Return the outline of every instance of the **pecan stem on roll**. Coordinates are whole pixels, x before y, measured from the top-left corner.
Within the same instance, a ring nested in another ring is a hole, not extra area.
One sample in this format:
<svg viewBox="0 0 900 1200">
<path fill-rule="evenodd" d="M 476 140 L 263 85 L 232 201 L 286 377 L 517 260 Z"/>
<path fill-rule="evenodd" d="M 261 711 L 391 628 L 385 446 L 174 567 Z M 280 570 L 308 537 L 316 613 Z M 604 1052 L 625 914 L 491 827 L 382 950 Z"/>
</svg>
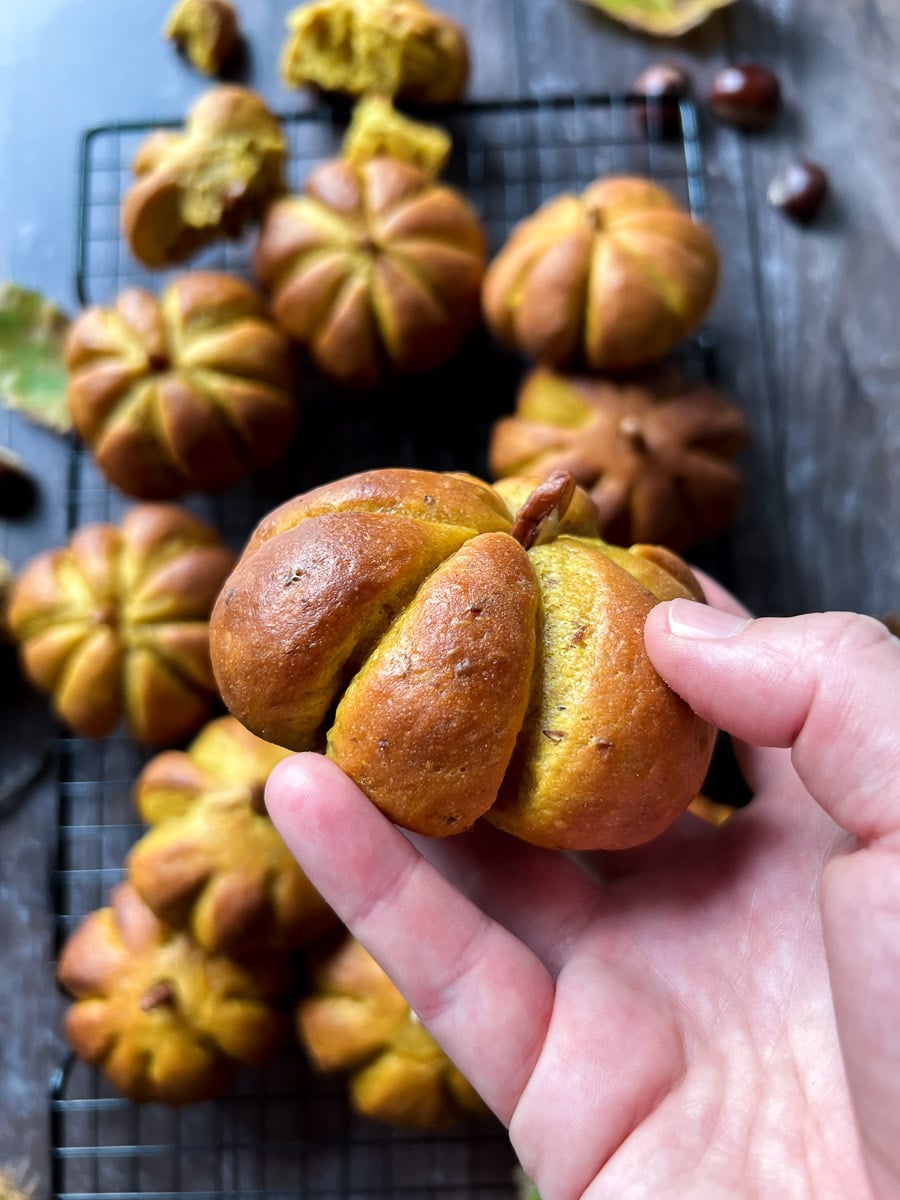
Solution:
<svg viewBox="0 0 900 1200">
<path fill-rule="evenodd" d="M 259 815 L 264 816 L 268 815 L 265 800 L 265 783 L 258 783 L 251 784 L 249 804 L 252 810 Z"/>
<path fill-rule="evenodd" d="M 573 497 L 576 485 L 575 477 L 567 470 L 557 470 L 536 487 L 517 512 L 510 533 L 527 551 L 540 540 L 551 540 L 556 534 L 559 520 L 565 513 Z"/>
<path fill-rule="evenodd" d="M 142 1011 L 147 1012 L 164 1005 L 174 1005 L 175 993 L 171 983 L 167 980 L 160 980 L 149 988 L 141 999 L 140 1004 Z"/>
</svg>

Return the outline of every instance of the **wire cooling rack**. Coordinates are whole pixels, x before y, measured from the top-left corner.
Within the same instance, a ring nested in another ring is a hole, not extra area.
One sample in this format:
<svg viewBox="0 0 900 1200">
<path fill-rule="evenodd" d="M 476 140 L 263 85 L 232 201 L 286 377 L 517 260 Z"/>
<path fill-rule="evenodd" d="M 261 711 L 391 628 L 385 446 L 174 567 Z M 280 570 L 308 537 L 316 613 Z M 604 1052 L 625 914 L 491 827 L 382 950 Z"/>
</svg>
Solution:
<svg viewBox="0 0 900 1200">
<path fill-rule="evenodd" d="M 689 100 L 603 95 L 473 102 L 441 107 L 439 120 L 453 138 L 453 151 L 443 178 L 468 193 L 486 226 L 492 251 L 498 249 L 512 224 L 557 192 L 580 189 L 598 175 L 633 172 L 662 182 L 699 219 L 705 215 L 704 177 L 695 106 Z M 121 198 L 133 180 L 131 165 L 135 152 L 151 129 L 179 127 L 177 121 L 107 123 L 85 132 L 80 163 L 79 231 L 76 283 L 82 303 L 106 303 L 123 285 L 159 286 L 166 272 L 146 270 L 133 258 L 120 233 L 119 210 Z M 348 108 L 337 104 L 280 117 L 288 142 L 287 184 L 298 190 L 315 164 L 337 152 L 346 127 Z M 219 243 L 196 256 L 190 264 L 248 272 L 253 234 L 240 241 Z M 427 110 L 422 119 L 435 122 L 434 110 Z"/>
<path fill-rule="evenodd" d="M 466 193 L 484 223 L 491 253 L 498 249 L 514 224 L 556 193 L 580 189 L 597 176 L 619 173 L 641 174 L 663 184 L 698 220 L 705 217 L 704 169 L 695 108 L 691 102 L 607 95 L 468 103 L 441 109 L 441 122 L 452 136 L 454 150 L 443 178 Z M 470 471 L 486 478 L 489 429 L 498 415 L 511 409 L 522 365 L 517 355 L 502 350 L 482 329 L 449 365 L 426 377 L 396 382 L 381 395 L 335 394 L 332 388 L 310 379 L 301 389 L 303 428 L 294 450 L 278 466 L 215 499 L 195 499 L 188 506 L 216 521 L 223 534 L 239 548 L 253 522 L 288 495 L 351 472 L 387 465 Z M 132 179 L 130 162 L 147 133 L 172 122 L 109 123 L 86 131 L 81 147 L 76 284 L 82 304 L 109 303 L 124 286 L 144 286 L 156 292 L 178 271 L 148 271 L 133 258 L 120 233 L 120 201 Z M 298 190 L 314 166 L 340 149 L 349 110 L 331 106 L 281 117 L 288 143 L 288 183 Z M 70 526 L 118 516 L 127 502 L 113 493 L 85 454 L 75 450 L 70 483 Z M 223 269 L 251 278 L 250 263 L 254 233 L 241 240 L 216 244 L 191 260 L 191 268 Z M 686 370 L 710 378 L 714 373 L 710 335 L 703 332 L 680 348 Z"/>
<path fill-rule="evenodd" d="M 69 1057 L 54 1077 L 51 1096 L 52 1194 L 58 1200 L 143 1196 L 167 1200 L 239 1197 L 243 1200 L 383 1200 L 401 1196 L 423 1200 L 513 1200 L 515 1163 L 504 1130 L 489 1122 L 429 1135 L 382 1128 L 352 1113 L 342 1080 L 313 1077 L 299 1052 L 287 1054 L 270 1070 L 240 1076 L 233 1091 L 220 1102 L 179 1110 L 127 1103 L 93 1070 Z M 705 215 L 703 171 L 695 110 L 689 101 L 678 102 L 674 136 L 671 107 L 665 113 L 642 98 L 603 96 L 464 104 L 441 112 L 455 148 L 444 178 L 464 191 L 485 222 L 491 252 L 498 248 L 513 224 L 555 193 L 580 189 L 599 174 L 636 173 L 661 181 L 699 219 Z M 481 333 L 442 371 L 366 397 L 341 394 L 310 379 L 301 391 L 302 433 L 282 463 L 216 497 L 191 497 L 187 506 L 212 520 L 237 550 L 259 518 L 282 499 L 332 478 L 379 466 L 413 466 L 487 474 L 488 431 L 496 416 L 511 409 L 522 364 Z M 54 898 L 59 943 L 85 914 L 105 904 L 131 845 L 141 833 L 130 792 L 147 755 L 128 737 L 97 741 L 67 737 L 58 743 L 59 829 Z M 81 147 L 77 289 L 83 304 L 108 303 L 126 285 L 161 289 L 168 273 L 146 271 L 133 259 L 119 232 L 119 210 L 135 150 L 148 133 L 166 121 L 97 126 L 85 133 Z M 329 107 L 281 118 L 289 141 L 289 185 L 299 189 L 314 164 L 338 152 L 347 112 Z M 118 520 L 128 503 L 106 483 L 86 453 L 73 441 L 68 507 L 69 530 L 93 521 Z M 190 266 L 228 270 L 248 277 L 252 237 L 211 247 Z M 711 347 L 703 334 L 687 347 L 688 368 L 710 375 Z"/>
</svg>

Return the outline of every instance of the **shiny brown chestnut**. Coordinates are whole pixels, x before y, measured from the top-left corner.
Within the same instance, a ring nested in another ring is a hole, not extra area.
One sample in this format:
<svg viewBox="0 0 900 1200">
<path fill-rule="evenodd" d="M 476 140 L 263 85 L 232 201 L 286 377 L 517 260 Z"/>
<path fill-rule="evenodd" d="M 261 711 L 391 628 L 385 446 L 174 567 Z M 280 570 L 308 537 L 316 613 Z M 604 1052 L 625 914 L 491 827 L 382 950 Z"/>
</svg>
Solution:
<svg viewBox="0 0 900 1200">
<path fill-rule="evenodd" d="M 677 137 L 681 130 L 681 115 L 678 101 L 688 96 L 691 90 L 691 80 L 686 71 L 676 64 L 662 62 L 651 65 L 640 74 L 632 86 L 632 92 L 647 98 L 647 102 L 637 106 L 637 115 L 641 125 L 650 136 L 668 138 Z"/>
<path fill-rule="evenodd" d="M 708 97 L 709 104 L 715 116 L 723 122 L 743 130 L 754 131 L 762 130 L 771 124 L 781 106 L 781 88 L 777 76 L 764 65 L 750 63 L 724 67 L 714 76 Z"/>
<path fill-rule="evenodd" d="M 767 200 L 770 205 L 798 221 L 805 222 L 811 221 L 820 208 L 828 192 L 828 178 L 820 166 L 807 160 L 799 159 L 788 163 L 774 176 L 767 190 Z"/>
</svg>

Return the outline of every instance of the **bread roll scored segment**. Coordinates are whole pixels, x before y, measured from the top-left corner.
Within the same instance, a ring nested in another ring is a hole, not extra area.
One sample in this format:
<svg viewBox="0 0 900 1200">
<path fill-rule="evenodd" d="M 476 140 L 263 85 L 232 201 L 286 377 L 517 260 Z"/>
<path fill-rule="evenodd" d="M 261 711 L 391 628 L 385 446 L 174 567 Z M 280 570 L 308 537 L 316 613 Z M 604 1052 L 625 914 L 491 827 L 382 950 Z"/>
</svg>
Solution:
<svg viewBox="0 0 900 1200">
<path fill-rule="evenodd" d="M 572 849 L 628 847 L 660 833 L 686 807 L 682 788 L 674 785 L 676 773 L 703 777 L 708 761 L 711 734 L 684 703 L 673 703 L 673 694 L 654 670 L 643 648 L 643 622 L 659 599 L 643 586 L 629 586 L 625 571 L 610 558 L 595 552 L 587 540 L 563 536 L 528 553 L 540 586 L 542 618 L 532 700 L 512 763 L 487 819 L 507 832 L 540 845 Z"/>
<path fill-rule="evenodd" d="M 411 470 L 370 471 L 324 486 L 281 506 L 260 523 L 220 595 L 211 622 L 211 657 L 225 704 L 253 733 L 291 749 L 324 749 L 395 823 L 434 837 L 463 831 L 481 815 L 535 845 L 569 849 L 624 848 L 651 839 L 680 814 L 701 787 L 715 734 L 654 672 L 642 644 L 645 615 L 662 599 L 703 594 L 684 562 L 660 547 L 613 548 L 596 538 L 591 503 L 579 489 L 551 535 L 526 552 L 510 534 L 515 510 L 536 481 L 511 480 L 496 490 L 470 476 Z"/>
<path fill-rule="evenodd" d="M 318 748 L 324 731 L 321 727 L 340 691 L 382 637 L 395 615 L 410 601 L 423 580 L 470 536 L 470 530 L 394 516 L 361 513 L 321 513 L 263 544 L 254 555 L 252 577 L 244 587 L 233 581 L 226 584 L 217 607 L 228 616 L 217 623 L 216 644 L 217 679 L 225 704 L 258 736 L 295 750 Z"/>
<path fill-rule="evenodd" d="M 431 574 L 390 628 L 344 693 L 328 736 L 327 753 L 393 821 L 436 837 L 469 826 L 493 804 L 515 745 L 529 698 L 533 669 L 538 590 L 525 550 L 505 533 L 487 533 L 472 538 Z"/>
</svg>

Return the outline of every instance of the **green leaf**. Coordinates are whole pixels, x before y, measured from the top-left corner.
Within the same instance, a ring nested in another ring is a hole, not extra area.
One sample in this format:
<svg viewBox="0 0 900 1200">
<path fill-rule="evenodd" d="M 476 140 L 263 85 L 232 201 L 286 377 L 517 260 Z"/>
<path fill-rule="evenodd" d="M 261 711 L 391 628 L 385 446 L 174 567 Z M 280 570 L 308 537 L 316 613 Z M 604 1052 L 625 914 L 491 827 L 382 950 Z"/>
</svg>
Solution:
<svg viewBox="0 0 900 1200">
<path fill-rule="evenodd" d="M 734 1 L 732 0 L 582 0 L 599 9 L 611 18 L 644 32 L 666 36 L 676 36 L 684 33 L 702 22 L 716 10 Z"/>
<path fill-rule="evenodd" d="M 0 401 L 10 408 L 20 410 L 31 419 L 63 434 L 72 428 L 66 400 L 66 374 L 64 362 L 64 346 L 69 320 L 58 308 L 39 293 L 25 289 L 14 283 L 0 284 Z"/>
<path fill-rule="evenodd" d="M 517 1165 L 514 1171 L 514 1180 L 517 1190 L 518 1200 L 541 1200 L 537 1188 L 527 1177 L 521 1167 Z"/>
</svg>

